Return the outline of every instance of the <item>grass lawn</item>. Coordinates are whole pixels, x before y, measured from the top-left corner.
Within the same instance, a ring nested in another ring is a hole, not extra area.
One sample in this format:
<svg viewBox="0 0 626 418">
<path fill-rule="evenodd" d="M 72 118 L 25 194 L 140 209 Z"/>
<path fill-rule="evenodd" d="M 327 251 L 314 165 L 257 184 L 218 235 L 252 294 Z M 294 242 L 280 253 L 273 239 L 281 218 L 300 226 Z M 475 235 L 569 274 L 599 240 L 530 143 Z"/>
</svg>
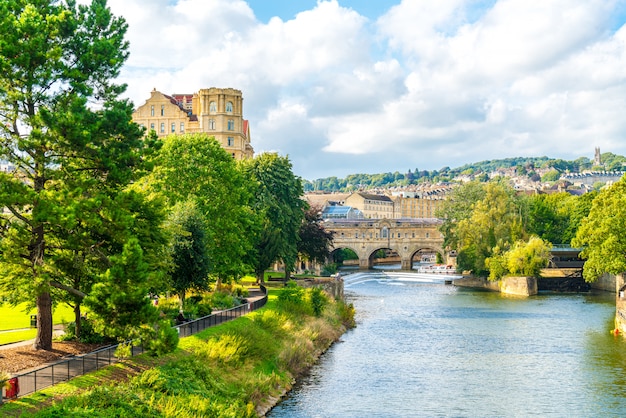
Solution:
<svg viewBox="0 0 626 418">
<path fill-rule="evenodd" d="M 13 331 L 5 332 L 0 332 L 0 345 L 2 345 L 16 342 L 34 339 L 36 336 L 36 330 L 37 329 L 33 328 L 28 330 Z"/>
<path fill-rule="evenodd" d="M 13 307 L 7 304 L 0 305 L 0 331 L 5 330 L 26 328 L 30 327 L 30 314 L 36 314 L 36 308 L 26 312 L 26 303 Z M 53 312 L 53 324 L 60 324 L 64 322 L 68 323 L 73 321 L 74 317 L 73 309 L 64 304 L 55 308 Z"/>
</svg>

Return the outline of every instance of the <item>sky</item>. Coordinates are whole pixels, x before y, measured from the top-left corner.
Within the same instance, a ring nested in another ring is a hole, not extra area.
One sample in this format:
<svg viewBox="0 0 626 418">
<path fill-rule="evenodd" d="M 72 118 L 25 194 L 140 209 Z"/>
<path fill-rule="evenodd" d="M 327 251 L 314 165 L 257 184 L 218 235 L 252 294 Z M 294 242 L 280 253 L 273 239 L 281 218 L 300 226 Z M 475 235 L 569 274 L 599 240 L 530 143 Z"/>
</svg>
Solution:
<svg viewBox="0 0 626 418">
<path fill-rule="evenodd" d="M 254 153 L 275 152 L 289 157 L 295 174 L 308 180 L 334 176 L 342 178 L 349 174 L 436 170 L 487 160 L 514 157 L 593 158 L 595 148 L 626 156 L 626 0 L 149 0 L 108 0 L 113 13 L 127 19 L 130 55 L 118 79 L 128 85 L 126 96 L 138 107 L 147 101 L 153 88 L 166 94 L 191 93 L 210 87 L 241 89 L 244 99 L 244 118 L 249 119 Z"/>
</svg>

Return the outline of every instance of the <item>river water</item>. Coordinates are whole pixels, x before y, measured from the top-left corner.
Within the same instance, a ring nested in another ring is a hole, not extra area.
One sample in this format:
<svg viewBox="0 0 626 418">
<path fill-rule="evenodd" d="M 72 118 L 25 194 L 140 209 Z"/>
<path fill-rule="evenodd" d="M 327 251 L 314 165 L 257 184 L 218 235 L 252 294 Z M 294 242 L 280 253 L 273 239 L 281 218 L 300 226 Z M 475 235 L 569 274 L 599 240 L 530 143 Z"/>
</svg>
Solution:
<svg viewBox="0 0 626 418">
<path fill-rule="evenodd" d="M 622 338 L 610 335 L 615 311 L 614 294 L 542 294 L 528 298 L 514 298 L 495 293 L 458 288 L 450 285 L 408 282 L 391 278 L 365 282 L 345 287 L 347 300 L 355 304 L 357 327 L 349 331 L 323 355 L 319 362 L 282 402 L 269 413 L 268 417 L 538 417 L 591 417 L 626 416 L 626 344 Z"/>
</svg>

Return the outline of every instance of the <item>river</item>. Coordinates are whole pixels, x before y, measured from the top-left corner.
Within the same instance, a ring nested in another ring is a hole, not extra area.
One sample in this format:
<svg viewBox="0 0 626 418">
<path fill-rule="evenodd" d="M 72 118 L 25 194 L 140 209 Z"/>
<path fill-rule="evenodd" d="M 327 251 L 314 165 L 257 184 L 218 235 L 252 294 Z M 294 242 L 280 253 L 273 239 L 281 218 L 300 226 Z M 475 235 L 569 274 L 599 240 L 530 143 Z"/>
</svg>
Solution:
<svg viewBox="0 0 626 418">
<path fill-rule="evenodd" d="M 355 304 L 357 327 L 349 331 L 323 355 L 319 362 L 285 399 L 269 413 L 268 417 L 525 417 L 591 417 L 626 416 L 626 341 L 610 334 L 615 311 L 614 293 L 578 294 L 543 294 L 527 298 L 508 297 L 497 293 L 463 289 L 449 285 L 408 282 L 391 278 L 371 281 L 346 286 L 346 299 Z"/>
</svg>

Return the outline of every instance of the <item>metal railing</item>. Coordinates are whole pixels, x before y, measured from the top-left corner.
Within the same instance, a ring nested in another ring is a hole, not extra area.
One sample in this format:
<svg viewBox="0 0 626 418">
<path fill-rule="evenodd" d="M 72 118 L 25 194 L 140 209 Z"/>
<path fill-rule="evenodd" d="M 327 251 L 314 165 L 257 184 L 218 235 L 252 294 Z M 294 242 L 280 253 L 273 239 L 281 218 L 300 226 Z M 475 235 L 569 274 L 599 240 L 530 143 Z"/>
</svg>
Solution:
<svg viewBox="0 0 626 418">
<path fill-rule="evenodd" d="M 119 345 L 118 344 L 102 348 L 96 351 L 62 360 L 36 369 L 31 371 L 14 375 L 8 381 L 9 387 L 2 390 L 2 399 L 7 400 L 30 394 L 71 379 L 100 369 L 116 363 L 122 359 L 114 355 Z M 210 315 L 175 326 L 180 337 L 186 337 L 197 333 L 205 329 L 236 319 L 264 306 L 267 302 L 267 289 L 261 285 L 261 290 L 264 296 L 254 302 L 246 303 L 230 309 L 216 312 Z M 142 354 L 144 350 L 142 344 L 131 347 L 131 356 Z"/>
</svg>

